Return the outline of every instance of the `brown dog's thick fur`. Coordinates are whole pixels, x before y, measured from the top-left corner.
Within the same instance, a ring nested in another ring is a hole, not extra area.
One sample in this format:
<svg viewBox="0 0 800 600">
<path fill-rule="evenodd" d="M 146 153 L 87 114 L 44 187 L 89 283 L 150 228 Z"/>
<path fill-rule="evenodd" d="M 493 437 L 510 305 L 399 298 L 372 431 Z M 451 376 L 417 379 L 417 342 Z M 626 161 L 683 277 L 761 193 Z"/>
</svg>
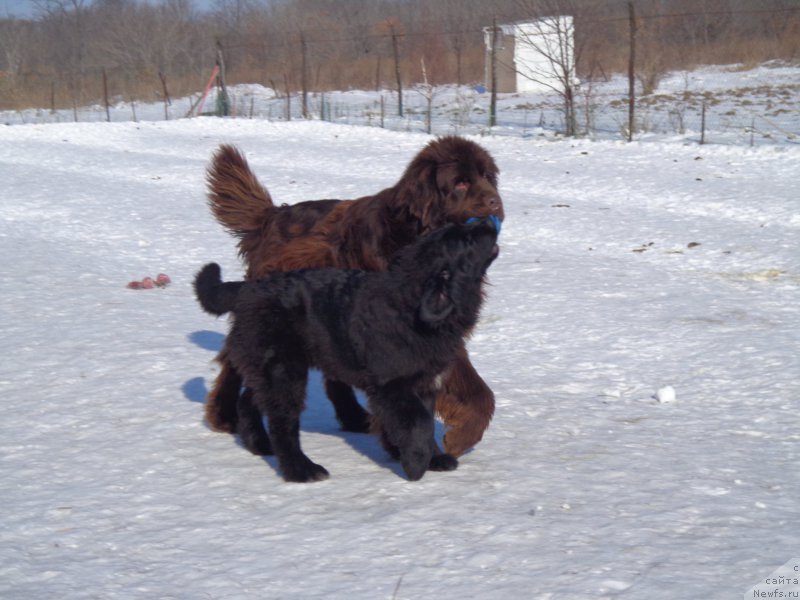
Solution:
<svg viewBox="0 0 800 600">
<path fill-rule="evenodd" d="M 498 169 L 488 152 L 477 144 L 456 135 L 433 140 L 416 155 L 396 184 L 375 194 L 354 200 L 320 200 L 276 207 L 269 193 L 258 181 L 240 152 L 232 146 L 222 145 L 214 156 L 208 171 L 209 204 L 214 215 L 239 240 L 239 252 L 247 263 L 247 279 L 260 279 L 273 272 L 307 268 L 332 267 L 384 271 L 397 251 L 423 235 L 447 223 L 463 223 L 473 217 L 504 216 L 502 201 L 497 190 Z M 493 415 L 494 394 L 471 365 L 465 346 L 461 344 L 436 401 L 436 409 L 448 429 L 444 439 L 445 451 L 457 457 L 479 442 Z M 238 411 L 248 409 L 249 394 L 240 394 L 242 380 L 231 366 L 223 350 L 219 357 L 222 369 L 208 397 L 206 415 L 211 428 L 236 433 Z M 357 402 L 350 387 L 335 381 L 326 381 L 326 391 L 345 431 L 366 431 L 369 427 L 368 415 Z"/>
</svg>

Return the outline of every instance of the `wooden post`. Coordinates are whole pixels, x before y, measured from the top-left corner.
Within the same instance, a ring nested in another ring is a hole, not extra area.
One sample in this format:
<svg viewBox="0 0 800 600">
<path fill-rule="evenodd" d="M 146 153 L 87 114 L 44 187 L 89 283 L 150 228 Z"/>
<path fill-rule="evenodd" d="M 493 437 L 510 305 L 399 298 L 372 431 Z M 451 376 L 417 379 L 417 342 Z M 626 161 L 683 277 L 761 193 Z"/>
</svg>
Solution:
<svg viewBox="0 0 800 600">
<path fill-rule="evenodd" d="M 291 94 L 288 80 L 288 76 L 284 72 L 284 80 L 286 96 L 286 120 L 291 122 Z"/>
<path fill-rule="evenodd" d="M 703 101 L 701 111 L 701 134 L 700 143 L 702 146 L 705 142 L 706 110 L 706 103 Z"/>
<path fill-rule="evenodd" d="M 55 103 L 55 82 L 51 82 L 51 96 L 50 100 L 51 106 L 51 114 L 55 114 L 56 110 Z"/>
<path fill-rule="evenodd" d="M 628 132 L 628 142 L 632 141 L 635 117 L 635 59 L 636 27 L 634 6 L 632 1 L 628 2 L 630 40 L 630 48 L 628 69 L 629 97 Z"/>
<path fill-rule="evenodd" d="M 108 92 L 107 76 L 105 66 L 102 69 L 102 74 L 103 90 L 105 107 L 107 118 L 107 122 L 111 122 L 109 101 Z"/>
<path fill-rule="evenodd" d="M 136 106 L 135 99 L 132 95 L 130 100 L 132 111 L 133 122 L 138 122 L 138 120 L 136 110 Z"/>
<path fill-rule="evenodd" d="M 489 125 L 490 128 L 496 126 L 497 102 L 497 45 L 498 33 L 497 20 L 495 15 L 492 24 L 490 59 L 490 83 L 491 89 L 490 94 Z"/>
<path fill-rule="evenodd" d="M 397 35 L 393 25 L 390 27 L 393 51 L 395 66 L 395 71 L 398 95 L 398 114 L 400 117 L 404 117 L 403 100 L 403 94 L 402 83 L 399 59 L 399 53 Z"/>
<path fill-rule="evenodd" d="M 220 90 L 217 105 L 217 111 L 219 116 L 229 116 L 230 112 L 229 100 L 227 95 L 226 78 L 224 57 L 222 45 L 219 37 L 216 41 L 217 49 L 217 65 L 219 69 L 218 80 Z"/>
<path fill-rule="evenodd" d="M 305 120 L 309 118 L 308 107 L 308 77 L 307 54 L 307 46 L 305 36 L 301 33 L 300 37 L 301 45 L 301 76 L 302 98 L 302 116 Z"/>
<path fill-rule="evenodd" d="M 380 100 L 380 118 L 381 128 L 385 128 L 385 98 L 383 94 L 382 93 Z"/>
<path fill-rule="evenodd" d="M 433 86 L 429 84 L 424 58 L 420 59 L 424 90 L 423 96 L 425 97 L 427 104 L 425 122 L 426 120 L 426 133 L 430 135 L 432 128 L 432 105 L 434 93 Z"/>
<path fill-rule="evenodd" d="M 160 70 L 158 74 L 161 81 L 164 100 L 164 108 L 165 120 L 169 120 L 169 116 L 168 107 L 171 103 L 167 86 L 166 75 L 162 72 Z"/>
</svg>

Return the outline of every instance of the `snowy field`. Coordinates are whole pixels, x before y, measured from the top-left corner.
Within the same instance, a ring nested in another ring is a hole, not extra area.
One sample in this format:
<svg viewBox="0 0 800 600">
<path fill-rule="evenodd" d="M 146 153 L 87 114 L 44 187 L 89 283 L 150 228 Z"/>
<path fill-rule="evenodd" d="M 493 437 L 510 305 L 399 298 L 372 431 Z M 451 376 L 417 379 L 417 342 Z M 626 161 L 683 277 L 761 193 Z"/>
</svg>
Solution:
<svg viewBox="0 0 800 600">
<path fill-rule="evenodd" d="M 553 141 L 537 138 L 476 138 L 497 158 L 507 217 L 481 323 L 469 346 L 475 365 L 497 395 L 497 414 L 482 443 L 451 473 L 431 473 L 411 484 L 371 436 L 341 433 L 318 380 L 312 382 L 301 434 L 305 451 L 332 473 L 329 481 L 304 485 L 283 483 L 274 460 L 250 456 L 231 436 L 211 432 L 203 422 L 203 404 L 227 324 L 200 311 L 190 290 L 193 273 L 207 261 L 218 261 L 231 279 L 242 272 L 233 241 L 211 217 L 204 202 L 204 168 L 219 142 L 237 143 L 278 202 L 363 195 L 393 184 L 414 154 L 430 139 L 426 135 L 327 124 L 202 118 L 164 122 L 30 124 L 0 128 L 0 266 L 2 361 L 0 365 L 0 518 L 0 599 L 366 599 L 737 599 L 800 551 L 800 147 L 791 144 L 742 147 L 667 142 Z M 165 289 L 129 290 L 128 281 L 167 272 L 174 283 Z"/>
</svg>

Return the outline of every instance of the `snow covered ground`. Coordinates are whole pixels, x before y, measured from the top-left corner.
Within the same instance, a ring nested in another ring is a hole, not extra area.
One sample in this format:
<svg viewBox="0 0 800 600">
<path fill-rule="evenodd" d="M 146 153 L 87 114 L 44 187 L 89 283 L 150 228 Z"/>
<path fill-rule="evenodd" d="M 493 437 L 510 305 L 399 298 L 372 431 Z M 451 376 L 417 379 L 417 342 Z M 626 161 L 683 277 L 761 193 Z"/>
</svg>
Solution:
<svg viewBox="0 0 800 600">
<path fill-rule="evenodd" d="M 237 143 L 278 201 L 365 195 L 391 184 L 429 138 L 421 134 L 303 122 L 200 119 L 163 122 L 24 125 L 0 128 L 0 268 L 2 361 L 0 365 L 0 597 L 11 599 L 454 599 L 737 598 L 800 551 L 800 301 L 800 147 L 789 144 L 753 148 L 682 143 L 480 138 L 499 163 L 506 214 L 500 257 L 491 268 L 489 298 L 470 348 L 476 367 L 497 393 L 497 414 L 482 443 L 451 473 L 431 473 L 411 484 L 371 436 L 340 433 L 318 380 L 311 383 L 301 439 L 309 456 L 329 468 L 329 481 L 304 485 L 283 483 L 274 460 L 250 456 L 230 436 L 211 432 L 203 423 L 203 398 L 217 370 L 213 360 L 227 326 L 200 311 L 191 292 L 191 277 L 206 261 L 217 260 L 231 279 L 242 272 L 233 241 L 212 218 L 204 203 L 204 168 L 219 142 Z M 164 289 L 129 291 L 127 281 L 168 273 L 174 284 Z"/>
</svg>

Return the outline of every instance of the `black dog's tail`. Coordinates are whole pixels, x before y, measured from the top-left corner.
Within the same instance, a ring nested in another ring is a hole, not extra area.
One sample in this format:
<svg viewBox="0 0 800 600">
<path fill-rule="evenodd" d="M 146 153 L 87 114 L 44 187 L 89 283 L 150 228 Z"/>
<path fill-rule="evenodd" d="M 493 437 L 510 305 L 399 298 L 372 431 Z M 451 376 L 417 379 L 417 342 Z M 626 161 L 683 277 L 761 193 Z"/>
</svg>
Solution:
<svg viewBox="0 0 800 600">
<path fill-rule="evenodd" d="M 195 276 L 194 287 L 197 299 L 206 312 L 219 316 L 233 309 L 240 289 L 245 282 L 222 282 L 221 275 L 221 269 L 217 263 L 209 263 Z"/>
</svg>

